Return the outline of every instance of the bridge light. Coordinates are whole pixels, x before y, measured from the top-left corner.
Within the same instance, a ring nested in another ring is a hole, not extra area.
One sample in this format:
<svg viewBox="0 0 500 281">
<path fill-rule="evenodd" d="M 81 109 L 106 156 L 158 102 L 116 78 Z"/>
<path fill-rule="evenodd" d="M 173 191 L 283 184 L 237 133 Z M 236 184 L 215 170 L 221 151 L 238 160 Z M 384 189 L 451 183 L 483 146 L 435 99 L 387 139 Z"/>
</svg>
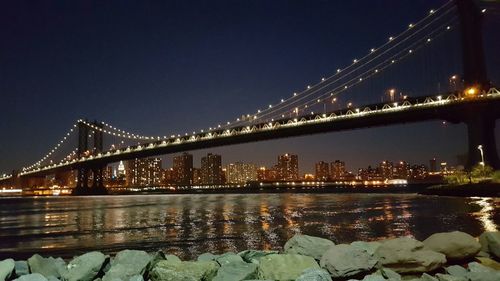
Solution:
<svg viewBox="0 0 500 281">
<path fill-rule="evenodd" d="M 337 73 L 341 72 L 341 69 L 337 69 Z"/>
<path fill-rule="evenodd" d="M 409 28 L 413 28 L 414 26 L 411 22 L 409 25 Z"/>
<path fill-rule="evenodd" d="M 431 9 L 429 13 L 432 14 L 436 11 L 432 9 Z"/>
<path fill-rule="evenodd" d="M 353 63 L 357 63 L 358 61 L 359 60 L 355 59 L 354 58 Z"/>
<path fill-rule="evenodd" d="M 470 88 L 466 89 L 465 94 L 466 92 L 466 95 L 470 96 L 474 96 L 478 94 L 479 93 L 479 89 L 475 87 L 468 87 Z"/>
<path fill-rule="evenodd" d="M 321 80 L 321 81 L 325 81 L 325 80 L 324 76 Z"/>
<path fill-rule="evenodd" d="M 389 36 L 389 41 L 391 41 L 395 38 L 391 36 L 390 38 Z"/>
<path fill-rule="evenodd" d="M 481 12 L 484 13 L 488 10 L 486 9 L 482 9 Z"/>
<path fill-rule="evenodd" d="M 451 26 L 447 26 L 446 29 L 449 30 L 451 29 Z"/>
<path fill-rule="evenodd" d="M 371 50 L 370 50 L 372 53 L 375 52 L 375 48 L 371 48 Z"/>
</svg>

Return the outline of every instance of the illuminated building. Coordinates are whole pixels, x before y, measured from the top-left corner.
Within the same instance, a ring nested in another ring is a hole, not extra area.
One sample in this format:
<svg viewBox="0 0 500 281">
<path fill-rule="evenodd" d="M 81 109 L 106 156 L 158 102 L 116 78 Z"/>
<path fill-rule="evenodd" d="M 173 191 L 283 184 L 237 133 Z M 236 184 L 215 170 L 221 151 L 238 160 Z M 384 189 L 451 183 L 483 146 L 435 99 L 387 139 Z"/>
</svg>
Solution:
<svg viewBox="0 0 500 281">
<path fill-rule="evenodd" d="M 400 161 L 395 167 L 396 173 L 396 177 L 400 179 L 405 179 L 409 178 L 410 174 L 410 166 L 407 162 L 403 161 Z"/>
<path fill-rule="evenodd" d="M 200 185 L 202 184 L 202 180 L 201 171 L 199 168 L 193 168 L 193 185 Z"/>
<path fill-rule="evenodd" d="M 423 179 L 427 178 L 428 174 L 427 167 L 424 165 L 413 165 L 411 166 L 410 177 L 413 179 Z"/>
<path fill-rule="evenodd" d="M 183 153 L 183 154 L 175 156 L 173 159 L 173 167 L 175 182 L 180 185 L 191 185 L 193 180 L 193 156 L 187 153 Z"/>
<path fill-rule="evenodd" d="M 334 180 L 341 180 L 345 179 L 347 173 L 346 172 L 346 168 L 345 163 L 344 161 L 336 160 L 330 164 L 330 178 Z"/>
<path fill-rule="evenodd" d="M 431 159 L 429 162 L 430 164 L 429 169 L 430 167 L 430 172 L 434 173 L 437 172 L 437 162 L 436 158 Z"/>
<path fill-rule="evenodd" d="M 273 166 L 275 167 L 269 169 L 265 167 L 260 167 L 257 171 L 257 179 L 260 181 L 273 181 L 277 180 L 278 176 L 277 170 L 278 170 L 276 166 Z"/>
<path fill-rule="evenodd" d="M 255 181 L 258 179 L 257 174 L 257 168 L 254 164 L 237 162 L 236 163 L 232 163 L 226 166 L 226 182 L 233 184 L 244 184 L 250 181 Z"/>
<path fill-rule="evenodd" d="M 382 180 L 382 178 L 380 172 L 378 168 L 373 168 L 370 166 L 369 165 L 367 169 L 359 169 L 358 172 L 358 178 L 361 180 Z"/>
<path fill-rule="evenodd" d="M 118 177 L 123 176 L 127 175 L 126 174 L 126 171 L 125 166 L 122 160 L 121 162 L 120 160 L 117 171 Z"/>
<path fill-rule="evenodd" d="M 212 185 L 223 184 L 222 167 L 222 163 L 221 156 L 209 153 L 204 157 L 202 157 L 201 162 L 201 184 Z"/>
<path fill-rule="evenodd" d="M 315 179 L 319 181 L 327 181 L 329 178 L 329 173 L 330 175 L 329 168 L 329 164 L 323 161 L 321 161 L 315 164 Z"/>
<path fill-rule="evenodd" d="M 172 168 L 167 169 L 163 170 L 163 175 L 162 182 L 166 184 L 174 184 L 175 182 L 175 176 L 174 169 Z"/>
<path fill-rule="evenodd" d="M 128 186 L 136 187 L 160 185 L 162 177 L 161 158 L 145 158 L 137 159 L 127 161 L 127 182 Z"/>
<path fill-rule="evenodd" d="M 298 160 L 298 156 L 297 155 L 287 154 L 289 153 L 282 155 L 278 156 L 278 162 L 277 166 L 278 178 L 280 180 L 287 181 L 291 181 L 298 180 L 299 178 Z"/>
<path fill-rule="evenodd" d="M 383 161 L 379 164 L 379 168 L 381 176 L 384 179 L 393 179 L 394 177 L 394 166 L 392 162 L 388 161 Z"/>
</svg>

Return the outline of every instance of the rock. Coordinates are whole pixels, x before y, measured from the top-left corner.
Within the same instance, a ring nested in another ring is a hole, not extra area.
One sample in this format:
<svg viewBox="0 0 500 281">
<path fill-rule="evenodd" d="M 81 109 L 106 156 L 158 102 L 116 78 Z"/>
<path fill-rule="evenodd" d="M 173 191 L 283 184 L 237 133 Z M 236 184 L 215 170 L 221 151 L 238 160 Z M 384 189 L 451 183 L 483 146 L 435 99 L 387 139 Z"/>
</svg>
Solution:
<svg viewBox="0 0 500 281">
<path fill-rule="evenodd" d="M 420 279 L 422 281 L 439 281 L 438 279 L 432 276 L 425 273 L 424 272 Z"/>
<path fill-rule="evenodd" d="M 461 277 L 450 275 L 437 273 L 436 276 L 439 281 L 468 281 L 468 279 Z"/>
<path fill-rule="evenodd" d="M 216 255 L 209 253 L 204 253 L 199 256 L 198 255 L 197 261 L 213 261 L 217 259 L 218 255 Z"/>
<path fill-rule="evenodd" d="M 500 271 L 500 263 L 496 261 L 489 258 L 481 257 L 476 257 L 477 260 L 483 265 L 487 267 L 491 268 L 495 270 Z"/>
<path fill-rule="evenodd" d="M 309 268 L 311 269 L 307 269 L 294 281 L 332 281 L 330 274 L 326 271 L 322 269 L 313 269 Z"/>
<path fill-rule="evenodd" d="M 181 259 L 180 258 L 174 255 L 170 254 L 166 255 L 165 254 L 165 258 L 166 260 L 175 261 L 179 261 L 180 263 Z"/>
<path fill-rule="evenodd" d="M 107 261 L 107 257 L 100 252 L 94 251 L 82 255 L 75 258 L 68 264 L 67 268 L 67 272 L 62 276 L 65 281 L 91 281 L 95 279 L 95 278 L 104 266 Z"/>
<path fill-rule="evenodd" d="M 30 272 L 29 267 L 27 261 L 21 260 L 19 261 L 15 261 L 15 273 L 17 277 L 21 277 L 19 276 L 30 274 Z"/>
<path fill-rule="evenodd" d="M 500 280 L 500 271 L 497 271 L 485 266 L 480 264 L 476 262 L 472 262 L 468 264 L 468 268 L 469 272 L 468 272 L 467 276 L 470 281 L 496 281 Z"/>
<path fill-rule="evenodd" d="M 217 257 L 216 260 L 221 266 L 232 263 L 244 263 L 244 260 L 238 255 L 234 253 L 226 253 Z"/>
<path fill-rule="evenodd" d="M 312 257 L 300 255 L 292 254 L 273 254 L 262 257 L 260 260 L 260 263 L 258 269 L 258 279 L 285 280 L 294 280 L 299 277 L 304 270 L 309 268 L 318 269 L 320 268 L 316 261 Z"/>
<path fill-rule="evenodd" d="M 401 280 L 401 275 L 394 271 L 390 269 L 386 268 L 381 268 L 374 274 L 378 274 L 382 276 L 388 280 L 394 281 L 398 281 Z"/>
<path fill-rule="evenodd" d="M 481 248 L 481 244 L 477 242 L 475 238 L 468 234 L 463 232 L 457 231 L 441 233 L 436 233 L 432 235 L 423 241 L 425 248 L 441 253 L 445 255 L 447 259 L 458 260 L 470 258 L 475 256 L 479 252 Z"/>
<path fill-rule="evenodd" d="M 500 258 L 500 231 L 495 231 L 497 232 L 485 232 L 479 236 L 479 241 L 482 247 L 481 251 L 487 252 L 494 255 L 495 257 Z"/>
<path fill-rule="evenodd" d="M 211 281 L 217 273 L 219 266 L 216 261 L 182 261 L 164 260 L 158 262 L 151 272 L 150 277 L 152 281 L 199 281 L 204 280 Z"/>
<path fill-rule="evenodd" d="M 418 273 L 429 272 L 439 268 L 446 263 L 446 258 L 443 254 L 430 250 L 423 249 L 424 244 L 423 243 L 409 237 L 403 237 L 383 241 L 379 248 L 377 249 L 375 255 L 379 258 L 379 262 L 382 266 L 393 270 L 399 273 Z"/>
<path fill-rule="evenodd" d="M 284 246 L 284 252 L 288 254 L 297 254 L 304 255 L 312 257 L 317 260 L 321 259 L 324 252 L 328 250 L 328 248 L 335 245 L 332 241 L 327 239 L 305 235 L 300 234 L 296 234 L 289 240 L 288 240 Z"/>
<path fill-rule="evenodd" d="M 380 242 L 372 241 L 374 242 L 354 241 L 356 242 L 352 242 L 350 245 L 364 250 L 368 252 L 370 255 L 374 255 L 375 252 L 381 244 Z"/>
<path fill-rule="evenodd" d="M 364 281 L 386 281 L 386 280 L 383 276 L 376 274 L 370 274 L 372 275 L 367 275 L 361 280 Z"/>
<path fill-rule="evenodd" d="M 320 262 L 321 267 L 327 269 L 334 278 L 353 276 L 371 270 L 377 262 L 377 259 L 371 255 L 365 250 L 346 244 L 341 244 L 339 245 L 335 245 L 329 248 L 324 254 Z"/>
<path fill-rule="evenodd" d="M 61 280 L 53 276 L 50 276 L 46 279 L 49 281 L 59 281 Z M 100 281 L 100 280 L 98 277 L 99 280 L 95 279 L 94 281 Z"/>
<path fill-rule="evenodd" d="M 14 280 L 15 281 L 48 281 L 48 279 L 41 274 L 39 273 L 34 273 L 30 274 L 24 275 Z M 54 278 L 53 275 L 52 277 Z"/>
<path fill-rule="evenodd" d="M 216 275 L 212 281 L 234 281 L 247 280 L 253 278 L 257 278 L 257 265 L 252 263 L 246 263 L 242 261 L 235 261 L 237 262 L 226 263 L 220 267 Z"/>
<path fill-rule="evenodd" d="M 13 259 L 5 259 L 0 262 L 0 281 L 3 281 L 11 277 L 15 267 L 15 263 Z"/>
<path fill-rule="evenodd" d="M 59 279 L 66 271 L 66 264 L 64 260 L 60 258 L 56 259 L 52 257 L 45 258 L 37 254 L 36 254 L 28 259 L 28 263 L 31 273 L 38 273 L 42 274 L 46 278 L 53 276 Z"/>
<path fill-rule="evenodd" d="M 166 260 L 166 255 L 161 251 L 157 251 L 152 257 L 150 261 L 146 267 L 144 274 L 144 278 L 145 280 L 149 280 L 149 275 L 152 270 L 156 265 L 159 261 Z M 180 259 L 176 257 L 178 261 L 180 261 Z M 172 261 L 175 258 L 171 258 Z"/>
<path fill-rule="evenodd" d="M 152 258 L 149 254 L 143 251 L 133 250 L 124 250 L 119 252 L 111 262 L 111 266 L 102 279 L 104 281 L 111 281 L 115 279 L 120 279 L 123 281 L 128 281 L 132 276 L 142 274 L 148 264 Z"/>
<path fill-rule="evenodd" d="M 133 275 L 135 276 L 131 276 L 129 279 L 129 281 L 144 281 L 144 279 L 142 275 Z"/>
<path fill-rule="evenodd" d="M 485 257 L 489 258 L 492 256 L 487 252 L 485 252 L 481 250 L 482 251 L 480 251 L 475 255 L 478 257 Z"/>
<path fill-rule="evenodd" d="M 272 254 L 277 254 L 280 252 L 276 251 L 268 251 L 248 250 L 244 250 L 246 251 L 239 252 L 238 255 L 241 256 L 244 261 L 248 263 L 254 263 L 258 265 L 259 264 L 259 260 L 263 257 Z"/>
<path fill-rule="evenodd" d="M 453 266 L 445 267 L 446 274 L 447 273 L 450 275 L 458 277 L 467 278 L 468 270 L 458 265 L 451 265 Z"/>
</svg>

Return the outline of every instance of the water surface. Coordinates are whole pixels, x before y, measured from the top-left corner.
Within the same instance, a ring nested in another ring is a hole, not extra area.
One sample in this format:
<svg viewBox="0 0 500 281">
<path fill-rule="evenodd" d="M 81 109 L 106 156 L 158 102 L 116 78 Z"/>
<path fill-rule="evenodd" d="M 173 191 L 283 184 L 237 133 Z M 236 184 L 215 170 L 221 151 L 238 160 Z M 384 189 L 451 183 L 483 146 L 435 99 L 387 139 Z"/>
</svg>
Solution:
<svg viewBox="0 0 500 281">
<path fill-rule="evenodd" d="M 278 194 L 208 194 L 81 197 L 23 198 L 0 198 L 0 257 L 26 258 L 35 253 L 60 256 L 67 258 L 91 250 L 98 250 L 111 254 L 126 248 L 153 251 L 161 249 L 185 258 L 191 258 L 203 252 L 217 253 L 247 249 L 280 249 L 288 239 L 298 232 L 306 234 L 326 237 L 338 242 L 346 243 L 358 240 L 374 240 L 405 235 L 409 235 L 421 240 L 435 232 L 461 230 L 477 236 L 484 230 L 497 230 L 500 224 L 500 198 L 461 198 L 424 196 L 409 194 L 301 194 L 282 193 Z"/>
</svg>

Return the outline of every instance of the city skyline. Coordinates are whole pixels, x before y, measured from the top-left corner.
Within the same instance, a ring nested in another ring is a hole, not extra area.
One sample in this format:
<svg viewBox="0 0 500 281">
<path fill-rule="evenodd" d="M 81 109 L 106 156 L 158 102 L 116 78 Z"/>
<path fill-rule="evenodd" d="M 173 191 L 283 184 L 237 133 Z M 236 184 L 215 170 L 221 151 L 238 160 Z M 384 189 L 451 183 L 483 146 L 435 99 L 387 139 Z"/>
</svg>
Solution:
<svg viewBox="0 0 500 281">
<path fill-rule="evenodd" d="M 9 134 L 0 140 L 0 172 L 10 172 L 27 164 L 27 159 L 35 159 L 52 144 L 62 130 L 75 119 L 85 117 L 107 120 L 122 127 L 152 133 L 182 132 L 208 127 L 262 107 L 294 92 L 349 63 L 351 59 L 373 48 L 372 42 L 384 42 L 388 34 L 394 34 L 407 27 L 409 18 L 419 19 L 431 9 L 439 6 L 445 1 L 428 1 L 408 4 L 390 2 L 394 17 L 386 17 L 384 13 L 367 13 L 363 11 L 384 9 L 377 3 L 296 3 L 283 12 L 282 22 L 276 20 L 274 14 L 249 4 L 226 4 L 220 12 L 214 7 L 197 7 L 193 11 L 207 22 L 206 29 L 198 30 L 199 25 L 184 22 L 191 10 L 181 4 L 173 5 L 171 14 L 164 16 L 149 7 L 138 8 L 124 5 L 113 16 L 96 7 L 88 7 L 90 20 L 84 24 L 76 20 L 83 15 L 73 6 L 49 8 L 34 16 L 32 9 L 21 3 L 11 4 L 4 11 L 15 11 L 1 18 L 21 25 L 5 24 L 6 44 L 1 47 L 0 55 L 9 71 L 0 77 L 6 106 L 0 113 L 7 122 L 0 124 L 0 130 Z M 328 147 L 329 158 L 353 159 L 353 167 L 363 167 L 384 155 L 395 161 L 399 158 L 417 162 L 440 155 L 447 162 L 453 163 L 458 155 L 466 152 L 466 133 L 463 125 L 443 124 L 439 122 L 426 122 L 417 124 L 360 130 L 234 146 L 212 150 L 230 159 L 253 158 L 254 162 L 271 154 L 295 150 L 304 157 L 303 162 L 309 166 Z M 344 16 L 361 12 L 360 20 L 346 31 L 339 23 L 353 20 Z M 105 28 L 99 28 L 110 16 L 115 20 L 112 27 L 120 31 L 111 33 Z M 136 11 L 150 16 L 154 23 L 133 20 Z M 384 85 L 384 89 L 403 88 L 397 79 Z M 281 5 L 259 2 L 272 12 Z M 446 89 L 446 78 L 442 78 L 442 85 L 433 84 L 432 89 Z M 318 16 L 307 22 L 303 10 Z M 495 81 L 500 76 L 493 68 L 490 77 Z M 455 67 L 448 67 L 446 75 L 455 75 Z M 82 37 L 70 36 L 75 30 L 81 31 Z M 128 114 L 130 106 L 142 114 Z M 43 70 L 50 65 L 53 74 L 49 75 Z M 492 65 L 499 59 L 494 57 L 487 61 Z M 71 32 L 64 28 L 65 24 L 73 25 Z M 67 42 L 58 41 L 59 36 L 66 36 Z M 224 25 L 231 20 L 237 20 L 235 25 Z M 378 98 L 384 91 L 373 90 Z M 130 43 L 123 48 L 115 42 Z M 186 37 L 186 31 L 192 32 L 192 36 Z M 496 44 L 486 44 L 493 50 Z M 411 85 L 400 91 L 410 91 Z M 309 41 L 296 41 L 307 37 Z M 140 99 L 144 93 L 147 99 Z"/>
</svg>

